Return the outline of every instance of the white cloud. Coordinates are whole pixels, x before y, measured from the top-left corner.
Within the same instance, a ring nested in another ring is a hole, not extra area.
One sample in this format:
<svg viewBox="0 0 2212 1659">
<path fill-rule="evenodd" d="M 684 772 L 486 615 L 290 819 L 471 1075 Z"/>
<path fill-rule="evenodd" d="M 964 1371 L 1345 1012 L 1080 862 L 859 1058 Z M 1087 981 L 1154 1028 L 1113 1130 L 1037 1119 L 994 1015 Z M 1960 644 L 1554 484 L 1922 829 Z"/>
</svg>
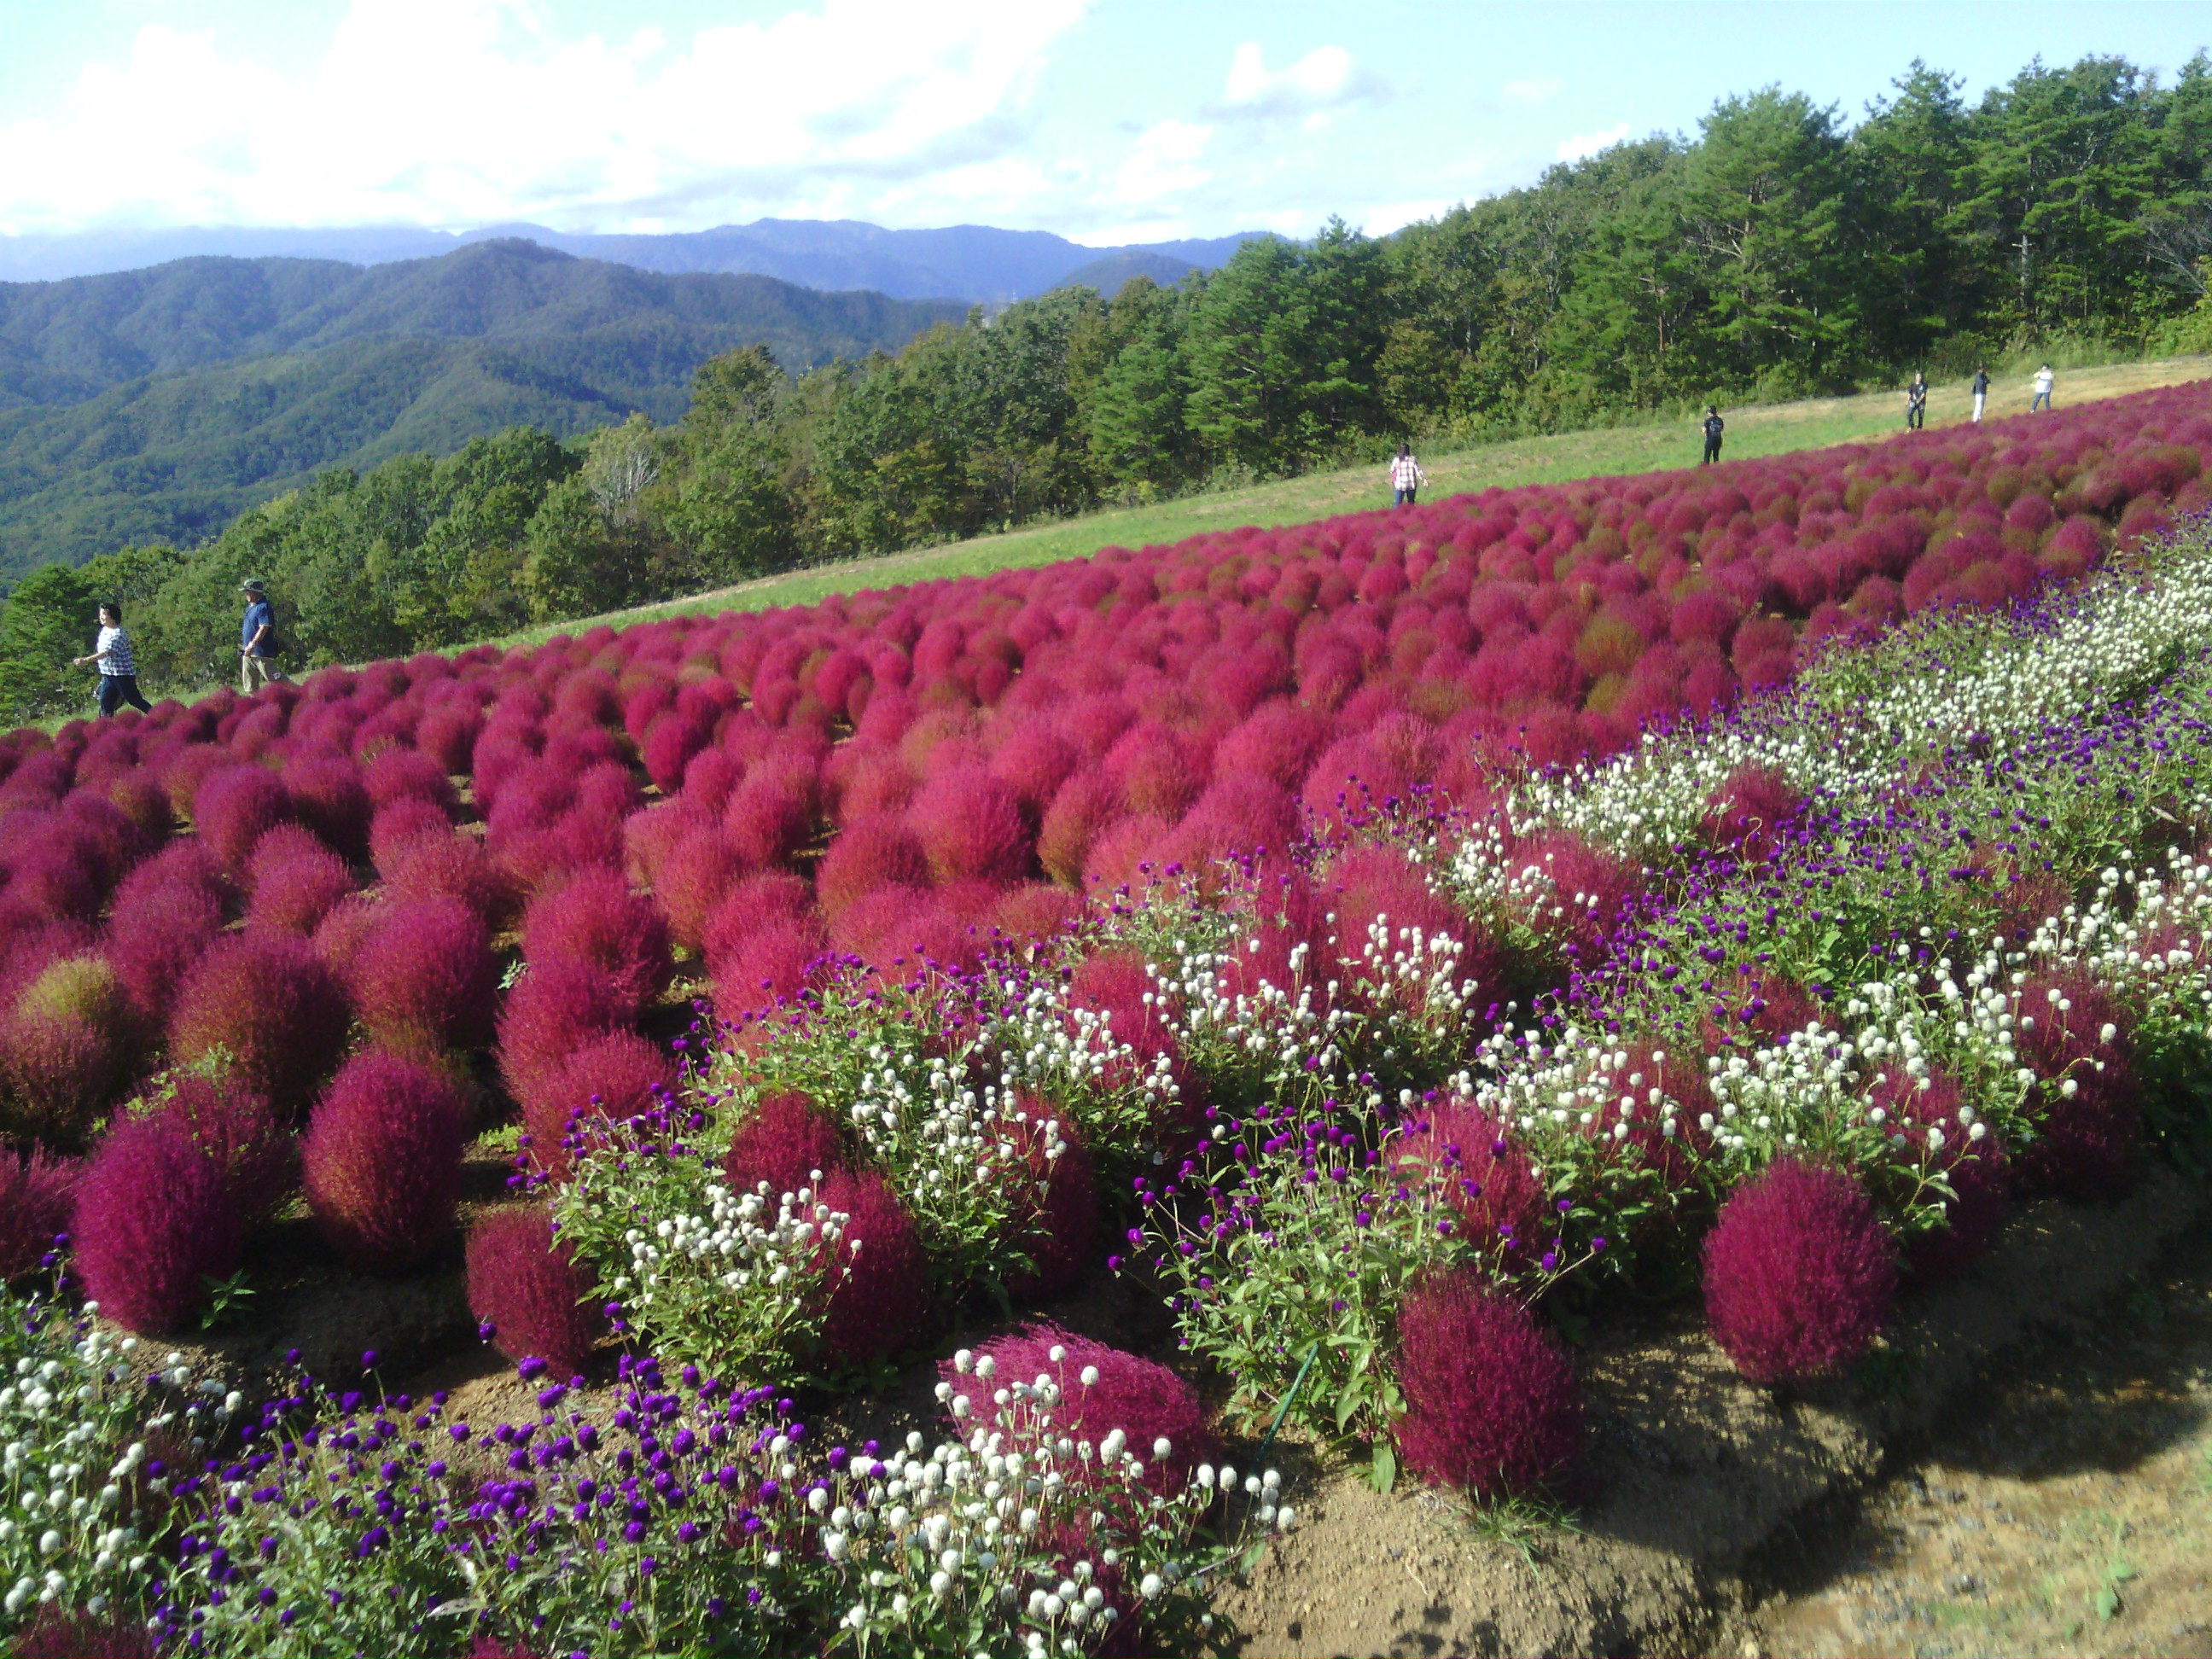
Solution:
<svg viewBox="0 0 2212 1659">
<path fill-rule="evenodd" d="M 1171 119 L 1157 123 L 1139 135 L 1129 155 L 1115 169 L 1109 195 L 1117 204 L 1128 208 L 1151 207 L 1204 186 L 1212 176 L 1200 163 L 1214 131 L 1212 126 Z"/>
<path fill-rule="evenodd" d="M 1361 69 L 1346 49 L 1332 45 L 1317 47 L 1277 72 L 1267 70 L 1260 44 L 1248 40 L 1233 52 L 1218 114 L 1232 118 L 1296 118 L 1307 131 L 1317 131 L 1335 112 L 1352 104 L 1377 98 L 1385 90 L 1377 78 Z"/>
<path fill-rule="evenodd" d="M 1531 106 L 1546 102 L 1564 89 L 1565 82 L 1561 78 L 1547 76 L 1519 79 L 1508 82 L 1500 91 L 1504 103 L 1518 106 Z"/>
<path fill-rule="evenodd" d="M 1571 162 L 1593 155 L 1626 138 L 1630 131 L 1629 124 L 1624 121 L 1601 131 L 1573 136 L 1559 143 L 1555 150 L 1556 159 L 1562 162 Z"/>
<path fill-rule="evenodd" d="M 1087 0 L 833 0 L 769 21 L 710 27 L 672 43 L 657 31 L 556 40 L 532 0 L 356 0 L 307 74 L 218 50 L 213 34 L 148 22 L 121 60 L 87 64 L 54 115 L 0 125 L 0 232 L 61 230 L 98 222 L 326 225 L 398 222 L 458 226 L 519 217 L 603 229 L 703 223 L 758 213 L 862 214 L 901 199 L 1006 206 L 1036 187 L 1041 163 L 1012 159 L 1036 117 L 1032 95 L 1048 53 L 1080 17 Z"/>
</svg>

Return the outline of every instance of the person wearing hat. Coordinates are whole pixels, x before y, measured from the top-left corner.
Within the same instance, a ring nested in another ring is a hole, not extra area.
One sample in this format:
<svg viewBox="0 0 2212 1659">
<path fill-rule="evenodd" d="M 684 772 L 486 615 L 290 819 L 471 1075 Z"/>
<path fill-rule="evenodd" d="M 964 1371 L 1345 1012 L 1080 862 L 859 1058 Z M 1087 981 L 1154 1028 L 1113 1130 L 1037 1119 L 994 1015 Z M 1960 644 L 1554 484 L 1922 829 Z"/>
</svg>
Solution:
<svg viewBox="0 0 2212 1659">
<path fill-rule="evenodd" d="M 240 592 L 247 596 L 241 627 L 241 691 L 250 696 L 260 684 L 286 682 L 287 677 L 277 665 L 273 612 L 261 580 L 249 577 L 240 584 Z"/>
</svg>

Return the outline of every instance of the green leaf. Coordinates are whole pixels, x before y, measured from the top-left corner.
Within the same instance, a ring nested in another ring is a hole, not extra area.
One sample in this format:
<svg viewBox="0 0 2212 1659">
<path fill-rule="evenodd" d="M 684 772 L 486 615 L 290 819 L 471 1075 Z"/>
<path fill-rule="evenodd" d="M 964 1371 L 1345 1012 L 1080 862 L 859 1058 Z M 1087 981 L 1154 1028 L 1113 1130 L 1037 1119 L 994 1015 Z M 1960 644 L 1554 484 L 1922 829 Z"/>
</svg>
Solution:
<svg viewBox="0 0 2212 1659">
<path fill-rule="evenodd" d="M 1394 1486 L 1397 1472 L 1397 1461 L 1392 1449 L 1387 1443 L 1378 1442 L 1374 1448 L 1370 1479 L 1377 1492 L 1388 1495 Z"/>
</svg>

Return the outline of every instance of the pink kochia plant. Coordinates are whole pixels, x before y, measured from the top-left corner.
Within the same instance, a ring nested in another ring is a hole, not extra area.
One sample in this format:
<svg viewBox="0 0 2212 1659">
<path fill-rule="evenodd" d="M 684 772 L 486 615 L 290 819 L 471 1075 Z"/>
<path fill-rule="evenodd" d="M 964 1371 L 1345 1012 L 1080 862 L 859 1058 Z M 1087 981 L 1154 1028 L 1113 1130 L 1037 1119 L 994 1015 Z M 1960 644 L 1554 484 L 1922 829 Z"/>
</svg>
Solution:
<svg viewBox="0 0 2212 1659">
<path fill-rule="evenodd" d="M 226 1051 L 240 1079 L 268 1097 L 279 1112 L 297 1112 L 339 1057 L 349 1023 L 348 1002 L 335 976 L 305 939 L 270 930 L 251 930 L 215 940 L 186 976 L 178 992 L 169 1028 L 173 1061 L 188 1066 L 219 1048 Z"/>
<path fill-rule="evenodd" d="M 793 1193 L 811 1185 L 813 1171 L 820 1170 L 824 1176 L 848 1170 L 849 1156 L 836 1126 L 803 1093 L 789 1091 L 768 1095 L 757 1103 L 734 1135 L 723 1163 L 725 1178 L 734 1194 L 752 1191 L 764 1180 L 772 1195 Z"/>
<path fill-rule="evenodd" d="M 616 870 L 593 869 L 582 872 L 562 886 L 532 902 L 522 923 L 524 956 L 534 967 L 559 956 L 590 962 L 605 969 L 633 1011 L 641 1009 L 667 985 L 672 970 L 666 921 L 647 901 L 630 892 L 626 879 Z"/>
<path fill-rule="evenodd" d="M 466 1109 L 454 1086 L 439 1073 L 403 1058 L 371 1048 L 355 1057 L 338 1073 L 311 1118 L 302 1149 L 307 1194 L 319 1232 L 349 1264 L 374 1273 L 393 1273 L 415 1266 L 439 1251 L 453 1231 L 468 1121 Z"/>
<path fill-rule="evenodd" d="M 55 1248 L 55 1239 L 68 1229 L 81 1168 L 75 1161 L 55 1159 L 36 1146 L 23 1157 L 0 1152 L 0 1282 L 15 1283 L 38 1272 Z"/>
<path fill-rule="evenodd" d="M 1046 1378 L 1058 1388 L 1061 1400 L 1051 1413 L 1057 1431 L 1099 1442 L 1118 1429 L 1146 1467 L 1147 1482 L 1164 1492 L 1182 1490 L 1200 1464 L 1219 1456 L 1220 1441 L 1208 1425 L 1203 1405 L 1189 1383 L 1164 1365 L 1042 1322 L 981 1344 L 993 1365 L 990 1376 L 980 1376 L 962 1364 L 966 1350 L 939 1364 L 940 1397 L 948 1403 L 964 1395 L 967 1409 L 953 1408 L 963 1432 L 1000 1420 L 997 1391 Z M 1163 1438 L 1169 1443 L 1164 1455 L 1156 1449 Z"/>
<path fill-rule="evenodd" d="M 242 1244 L 244 1221 L 225 1177 L 179 1121 L 158 1117 L 119 1123 L 101 1143 L 79 1185 L 70 1227 L 78 1274 L 104 1316 L 130 1329 L 150 1335 L 173 1330 L 208 1306 L 210 1280 L 221 1281 L 236 1270 Z"/>
<path fill-rule="evenodd" d="M 497 992 L 497 967 L 481 916 L 455 897 L 433 896 L 386 907 L 368 927 L 348 974 L 363 1024 L 373 1036 L 387 1046 L 428 1058 L 444 1049 L 478 1048 L 492 1036 Z"/>
<path fill-rule="evenodd" d="M 1474 1270 L 1433 1273 L 1417 1283 L 1400 1309 L 1397 1370 L 1406 1408 L 1396 1434 L 1407 1471 L 1435 1483 L 1455 1486 L 1483 1498 L 1526 1492 L 1564 1474 L 1577 1455 L 1583 1408 L 1565 1348 L 1521 1305 L 1501 1296 Z"/>
<path fill-rule="evenodd" d="M 480 1322 L 480 1333 L 512 1359 L 540 1358 L 562 1379 L 582 1372 L 605 1327 L 605 1316 L 591 1298 L 592 1285 L 567 1247 L 556 1239 L 548 1214 L 539 1206 L 503 1209 L 484 1218 L 471 1231 L 465 1248 L 468 1305 Z"/>
<path fill-rule="evenodd" d="M 934 1316 L 927 1259 L 911 1218 L 884 1179 L 872 1172 L 854 1175 L 842 1170 L 826 1176 L 817 1200 L 848 1218 L 836 1243 L 824 1242 L 817 1255 L 817 1267 L 830 1276 L 831 1289 L 821 1335 L 822 1357 L 832 1366 L 860 1366 L 903 1351 L 926 1334 Z"/>
<path fill-rule="evenodd" d="M 1703 1284 L 1707 1326 L 1745 1377 L 1763 1383 L 1797 1381 L 1836 1371 L 1855 1362 L 1872 1343 L 1890 1310 L 1897 1283 L 1896 1252 L 1866 1193 L 1852 1177 L 1838 1171 L 1784 1158 L 1729 1197 L 1704 1245 Z"/>
</svg>

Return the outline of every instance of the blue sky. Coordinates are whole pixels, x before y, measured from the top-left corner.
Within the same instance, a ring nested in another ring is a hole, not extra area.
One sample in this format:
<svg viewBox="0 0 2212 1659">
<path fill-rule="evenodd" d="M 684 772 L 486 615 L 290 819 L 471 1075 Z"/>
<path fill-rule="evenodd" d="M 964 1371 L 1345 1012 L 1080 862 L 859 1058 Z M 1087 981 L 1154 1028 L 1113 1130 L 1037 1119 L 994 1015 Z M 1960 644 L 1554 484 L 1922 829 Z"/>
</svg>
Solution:
<svg viewBox="0 0 2212 1659">
<path fill-rule="evenodd" d="M 681 230 L 762 216 L 854 217 L 899 227 L 973 222 L 1052 230 L 1094 244 L 1264 228 L 1305 234 L 1332 211 L 1376 232 L 1531 180 L 1553 161 L 1653 130 L 1689 131 L 1718 97 L 1774 82 L 1856 116 L 1916 57 L 1965 76 L 1972 97 L 2028 62 L 2114 53 L 2169 74 L 2212 40 L 2212 8 L 2200 3 L 1440 3 L 1436 0 L 0 0 L 0 233 L 148 225 L 422 223 L 453 228 L 526 218 L 574 230 Z"/>
</svg>

